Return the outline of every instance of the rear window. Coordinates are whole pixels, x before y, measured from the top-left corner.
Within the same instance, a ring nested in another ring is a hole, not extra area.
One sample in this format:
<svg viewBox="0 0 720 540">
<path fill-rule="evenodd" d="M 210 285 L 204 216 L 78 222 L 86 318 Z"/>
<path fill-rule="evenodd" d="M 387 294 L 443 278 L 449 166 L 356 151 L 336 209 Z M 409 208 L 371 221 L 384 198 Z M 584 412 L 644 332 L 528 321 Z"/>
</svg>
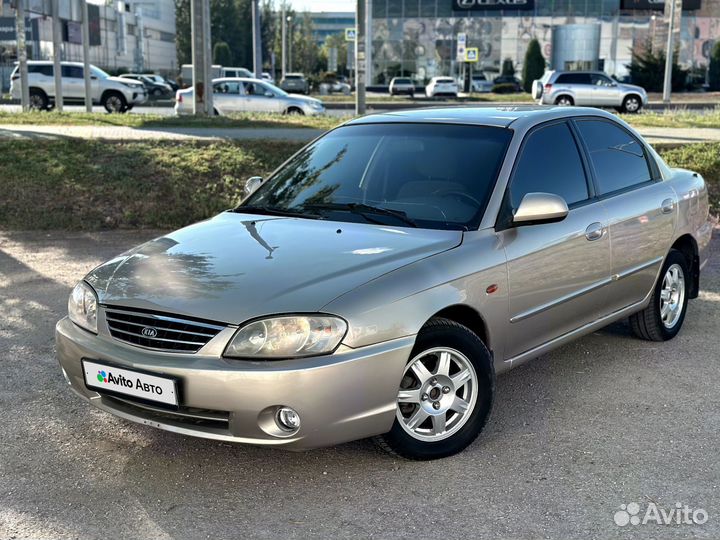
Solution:
<svg viewBox="0 0 720 540">
<path fill-rule="evenodd" d="M 445 84 L 449 83 L 453 83 L 455 82 L 454 79 L 450 78 L 440 78 L 436 80 L 438 81 L 436 82 Z"/>
<path fill-rule="evenodd" d="M 412 84 L 410 79 L 400 78 L 396 79 L 395 80 L 395 84 Z"/>
<path fill-rule="evenodd" d="M 591 79 L 590 74 L 584 73 L 566 73 L 558 76 L 556 83 L 561 84 L 576 84 L 591 85 Z"/>
<path fill-rule="evenodd" d="M 298 80 L 302 79 L 302 76 L 298 75 L 286 75 L 285 79 L 286 78 L 288 80 Z"/>
</svg>

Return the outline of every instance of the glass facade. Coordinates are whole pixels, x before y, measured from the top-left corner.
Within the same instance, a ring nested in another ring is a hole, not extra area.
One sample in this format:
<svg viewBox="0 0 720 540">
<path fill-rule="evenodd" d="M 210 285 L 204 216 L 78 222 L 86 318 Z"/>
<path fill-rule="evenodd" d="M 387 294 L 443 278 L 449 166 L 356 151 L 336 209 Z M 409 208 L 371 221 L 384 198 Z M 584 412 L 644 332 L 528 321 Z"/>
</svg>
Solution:
<svg viewBox="0 0 720 540">
<path fill-rule="evenodd" d="M 370 76 L 372 84 L 387 84 L 393 76 L 411 76 L 420 84 L 434 76 L 446 75 L 457 76 L 463 67 L 456 60 L 457 34 L 464 31 L 467 35 L 467 47 L 479 48 L 479 60 L 474 69 L 485 71 L 490 77 L 499 70 L 505 57 L 512 59 L 519 73 L 530 39 L 537 38 L 549 66 L 552 58 L 552 37 L 554 27 L 575 24 L 600 26 L 598 58 L 594 64 L 614 76 L 625 77 L 633 48 L 651 41 L 657 46 L 663 46 L 668 36 L 662 10 L 620 10 L 620 0 L 536 0 L 531 10 L 485 10 L 458 12 L 453 10 L 453 0 L 371 0 L 372 45 Z M 701 10 L 684 11 L 680 35 L 680 63 L 687 67 L 707 65 L 709 52 L 714 40 L 720 39 L 720 0 L 702 0 Z"/>
</svg>

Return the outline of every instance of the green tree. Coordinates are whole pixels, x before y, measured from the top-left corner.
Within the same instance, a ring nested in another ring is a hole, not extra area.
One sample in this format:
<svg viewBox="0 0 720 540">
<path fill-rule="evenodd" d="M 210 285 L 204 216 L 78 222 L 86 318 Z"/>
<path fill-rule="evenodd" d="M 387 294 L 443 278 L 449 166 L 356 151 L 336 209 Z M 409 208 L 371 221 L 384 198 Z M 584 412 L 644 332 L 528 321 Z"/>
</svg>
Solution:
<svg viewBox="0 0 720 540">
<path fill-rule="evenodd" d="M 720 41 L 717 41 L 712 49 L 710 57 L 709 70 L 709 78 L 710 90 L 716 91 L 720 89 Z"/>
<path fill-rule="evenodd" d="M 630 76 L 633 83 L 642 87 L 647 91 L 655 92 L 659 92 L 663 90 L 664 80 L 665 62 L 666 56 L 664 51 L 653 52 L 651 43 L 647 42 L 645 46 L 636 50 L 632 51 L 631 62 L 627 67 L 630 73 Z M 685 88 L 688 72 L 682 69 L 677 62 L 678 53 L 676 51 L 673 56 L 672 68 L 671 85 L 673 90 L 681 90 Z"/>
<path fill-rule="evenodd" d="M 298 21 L 293 21 L 292 30 L 292 70 L 302 72 L 307 75 L 313 74 L 319 72 L 321 68 L 320 55 L 320 49 L 313 35 L 313 25 L 309 13 L 305 12 Z"/>
<path fill-rule="evenodd" d="M 216 42 L 213 48 L 213 63 L 223 66 L 232 66 L 232 54 L 229 46 L 226 42 L 220 41 Z"/>
<path fill-rule="evenodd" d="M 329 62 L 330 50 L 333 48 L 337 49 L 337 74 L 347 74 L 347 57 L 348 43 L 345 39 L 344 33 L 339 33 L 337 34 L 331 35 L 326 38 L 320 50 L 321 69 L 325 70 L 329 70 Z"/>
<path fill-rule="evenodd" d="M 525 56 L 522 73 L 523 83 L 523 87 L 526 92 L 531 92 L 533 81 L 541 78 L 545 71 L 545 60 L 541 51 L 540 45 L 537 39 L 532 39 L 529 44 Z"/>
<path fill-rule="evenodd" d="M 191 49 L 190 0 L 175 0 L 176 22 L 176 50 L 178 66 L 191 63 Z"/>
<path fill-rule="evenodd" d="M 511 77 L 515 75 L 516 71 L 513 62 L 511 58 L 506 58 L 503 62 L 501 70 L 501 76 L 507 76 Z"/>
</svg>

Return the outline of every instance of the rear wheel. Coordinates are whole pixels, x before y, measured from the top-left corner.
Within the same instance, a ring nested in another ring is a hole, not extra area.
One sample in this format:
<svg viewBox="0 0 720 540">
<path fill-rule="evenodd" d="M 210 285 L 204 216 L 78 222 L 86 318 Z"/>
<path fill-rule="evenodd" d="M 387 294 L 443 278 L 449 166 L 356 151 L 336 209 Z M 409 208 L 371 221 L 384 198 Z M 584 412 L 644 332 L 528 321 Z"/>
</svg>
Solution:
<svg viewBox="0 0 720 540">
<path fill-rule="evenodd" d="M 484 427 L 491 409 L 494 392 L 495 376 L 490 353 L 478 336 L 465 326 L 443 318 L 435 318 L 428 322 L 418 335 L 417 341 L 403 375 L 398 392 L 396 418 L 391 431 L 375 439 L 379 446 L 387 451 L 409 459 L 428 460 L 451 456 L 461 451 L 474 441 Z"/>
<path fill-rule="evenodd" d="M 29 92 L 29 105 L 31 109 L 36 110 L 47 110 L 49 107 L 49 100 L 46 94 L 41 90 L 35 88 L 31 88 Z"/>
<path fill-rule="evenodd" d="M 555 104 L 561 106 L 572 106 L 574 105 L 574 101 L 572 97 L 565 95 L 561 95 L 556 99 Z"/>
<path fill-rule="evenodd" d="M 633 332 L 638 338 L 654 341 L 666 341 L 672 339 L 679 333 L 685 317 L 691 282 L 687 259 L 681 252 L 673 249 L 668 255 L 661 271 L 649 304 L 644 310 L 634 314 L 630 318 L 630 325 Z"/>
<path fill-rule="evenodd" d="M 626 97 L 623 101 L 622 110 L 626 113 L 632 114 L 636 113 L 640 111 L 642 107 L 642 103 L 639 97 L 634 95 L 631 95 Z"/>
<path fill-rule="evenodd" d="M 304 115 L 304 112 L 300 109 L 296 107 L 291 107 L 287 109 L 286 114 L 291 115 Z"/>
</svg>

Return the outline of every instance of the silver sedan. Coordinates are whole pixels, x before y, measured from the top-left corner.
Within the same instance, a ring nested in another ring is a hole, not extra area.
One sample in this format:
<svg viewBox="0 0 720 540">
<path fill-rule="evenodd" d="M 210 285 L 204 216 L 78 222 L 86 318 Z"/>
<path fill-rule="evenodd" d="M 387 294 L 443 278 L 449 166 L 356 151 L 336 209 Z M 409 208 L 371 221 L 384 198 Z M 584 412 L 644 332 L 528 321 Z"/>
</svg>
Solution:
<svg viewBox="0 0 720 540">
<path fill-rule="evenodd" d="M 288 93 L 274 85 L 264 80 L 245 78 L 219 78 L 212 81 L 214 114 L 223 115 L 243 112 L 315 115 L 323 113 L 325 109 L 321 101 L 310 97 Z M 193 109 L 194 89 L 188 88 L 176 92 L 176 100 L 175 111 L 177 115 L 192 114 Z"/>
<path fill-rule="evenodd" d="M 70 388 L 95 407 L 132 421 L 188 435 L 299 450 L 373 436 L 383 448 L 410 459 L 435 459 L 459 452 L 476 438 L 487 421 L 494 398 L 496 376 L 576 338 L 626 317 L 638 338 L 662 342 L 679 334 L 691 299 L 698 296 L 700 271 L 707 262 L 712 226 L 708 219 L 708 191 L 701 175 L 669 167 L 633 129 L 609 113 L 595 109 L 514 107 L 493 109 L 430 109 L 362 117 L 345 124 L 304 147 L 268 178 L 248 181 L 249 196 L 236 208 L 129 250 L 91 271 L 75 286 L 68 303 L 69 314 L 56 327 L 57 355 Z"/>
</svg>

